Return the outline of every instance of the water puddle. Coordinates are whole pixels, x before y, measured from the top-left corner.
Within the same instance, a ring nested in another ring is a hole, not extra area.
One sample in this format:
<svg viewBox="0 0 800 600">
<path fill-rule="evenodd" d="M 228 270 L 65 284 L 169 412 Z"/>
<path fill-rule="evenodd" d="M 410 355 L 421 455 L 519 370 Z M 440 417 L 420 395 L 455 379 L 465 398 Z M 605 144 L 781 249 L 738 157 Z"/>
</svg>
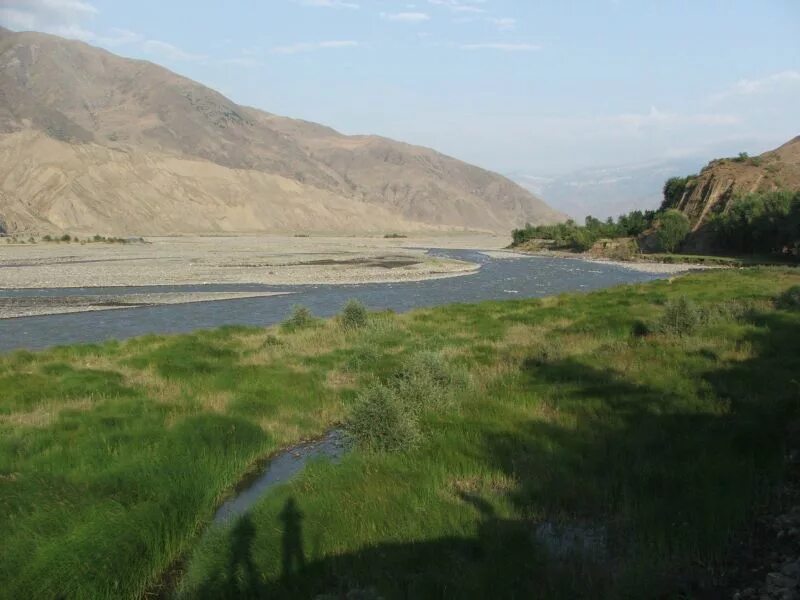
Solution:
<svg viewBox="0 0 800 600">
<path fill-rule="evenodd" d="M 538 525 L 534 533 L 534 537 L 537 542 L 546 548 L 550 556 L 557 559 L 566 559 L 572 557 L 579 557 L 597 560 L 605 558 L 607 551 L 607 533 L 606 528 L 602 526 L 571 524 L 558 524 L 551 522 L 545 522 Z"/>
<path fill-rule="evenodd" d="M 333 430 L 321 439 L 299 444 L 277 455 L 269 461 L 264 470 L 257 478 L 221 506 L 214 515 L 213 526 L 234 520 L 249 511 L 256 502 L 267 492 L 272 488 L 287 481 L 300 472 L 304 468 L 308 461 L 319 458 L 325 458 L 335 463 L 343 456 L 347 449 L 343 430 Z"/>
</svg>

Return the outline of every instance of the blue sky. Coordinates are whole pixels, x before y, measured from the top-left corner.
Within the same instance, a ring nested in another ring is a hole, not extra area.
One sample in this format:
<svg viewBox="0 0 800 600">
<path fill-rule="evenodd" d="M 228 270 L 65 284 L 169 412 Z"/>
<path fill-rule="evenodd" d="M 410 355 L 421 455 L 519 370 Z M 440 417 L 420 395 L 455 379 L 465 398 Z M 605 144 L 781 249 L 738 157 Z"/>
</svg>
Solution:
<svg viewBox="0 0 800 600">
<path fill-rule="evenodd" d="M 98 0 L 0 0 L 0 23 L 15 30 L 38 30 L 81 39 L 122 55 L 151 60 L 223 92 L 235 101 L 276 113 L 320 122 L 348 133 L 374 133 L 429 146 L 496 171 L 549 175 L 589 166 L 630 164 L 687 156 L 712 157 L 746 151 L 755 154 L 800 134 L 800 0 L 598 0 L 594 1 L 492 0 L 279 0 L 256 1 Z"/>
</svg>

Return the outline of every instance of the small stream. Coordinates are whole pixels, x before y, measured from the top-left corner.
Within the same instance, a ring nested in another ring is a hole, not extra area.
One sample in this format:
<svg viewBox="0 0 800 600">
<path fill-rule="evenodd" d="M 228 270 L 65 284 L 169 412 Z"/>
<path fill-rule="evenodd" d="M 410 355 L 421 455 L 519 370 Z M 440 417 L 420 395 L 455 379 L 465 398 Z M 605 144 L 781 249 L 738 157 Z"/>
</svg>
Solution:
<svg viewBox="0 0 800 600">
<path fill-rule="evenodd" d="M 615 265 L 563 258 L 529 256 L 509 258 L 492 258 L 478 251 L 431 249 L 429 255 L 478 263 L 481 269 L 470 275 L 414 282 L 336 285 L 196 285 L 52 289 L 48 288 L 16 290 L 0 288 L 0 297 L 14 298 L 25 297 L 102 296 L 144 293 L 219 292 L 291 292 L 287 295 L 172 305 L 134 307 L 113 310 L 15 318 L 0 320 L 0 352 L 18 349 L 40 349 L 56 345 L 105 341 L 109 339 L 124 339 L 150 333 L 179 333 L 231 324 L 262 326 L 279 323 L 286 318 L 295 304 L 307 306 L 316 316 L 327 317 L 336 314 L 348 299 L 357 298 L 374 310 L 392 309 L 399 312 L 452 303 L 469 303 L 487 300 L 516 299 L 547 296 L 572 291 L 587 291 L 627 283 L 650 281 L 665 276 L 639 272 Z"/>
<path fill-rule="evenodd" d="M 232 521 L 246 513 L 260 498 L 272 488 L 287 481 L 300 472 L 310 460 L 324 458 L 337 463 L 347 450 L 343 430 L 332 430 L 326 436 L 319 440 L 302 443 L 283 451 L 268 461 L 262 472 L 254 480 L 246 481 L 242 487 L 234 496 L 219 507 L 213 518 L 213 526 Z"/>
</svg>

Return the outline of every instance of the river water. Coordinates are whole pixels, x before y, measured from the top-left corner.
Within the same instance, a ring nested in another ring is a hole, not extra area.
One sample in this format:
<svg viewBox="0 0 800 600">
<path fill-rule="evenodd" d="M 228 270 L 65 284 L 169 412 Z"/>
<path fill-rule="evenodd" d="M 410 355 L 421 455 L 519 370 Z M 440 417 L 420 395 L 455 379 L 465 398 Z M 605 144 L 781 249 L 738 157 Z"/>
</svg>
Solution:
<svg viewBox="0 0 800 600">
<path fill-rule="evenodd" d="M 324 317 L 335 315 L 350 298 L 358 298 L 372 310 L 391 309 L 401 312 L 416 308 L 463 302 L 539 297 L 572 291 L 588 291 L 620 284 L 648 281 L 665 276 L 639 272 L 614 265 L 562 258 L 538 257 L 492 258 L 476 250 L 434 250 L 431 255 L 458 259 L 480 264 L 480 270 L 471 275 L 415 282 L 339 285 L 209 285 L 50 289 L 0 290 L 0 297 L 101 295 L 176 292 L 292 292 L 287 295 L 278 296 L 133 308 L 8 319 L 0 320 L 0 351 L 19 349 L 40 349 L 56 345 L 128 338 L 149 333 L 178 333 L 230 324 L 263 326 L 281 322 L 290 314 L 293 304 L 303 304 L 316 315 Z"/>
</svg>

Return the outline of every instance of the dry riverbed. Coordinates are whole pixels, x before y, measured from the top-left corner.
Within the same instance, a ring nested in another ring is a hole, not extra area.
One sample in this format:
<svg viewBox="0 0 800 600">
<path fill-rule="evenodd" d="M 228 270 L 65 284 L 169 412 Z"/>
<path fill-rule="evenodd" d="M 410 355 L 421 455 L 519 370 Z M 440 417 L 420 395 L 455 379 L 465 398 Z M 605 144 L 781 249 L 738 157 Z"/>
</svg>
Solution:
<svg viewBox="0 0 800 600">
<path fill-rule="evenodd" d="M 0 244 L 0 288 L 50 288 L 208 284 L 290 284 L 371 283 L 412 281 L 469 274 L 479 267 L 471 263 L 427 256 L 424 249 L 432 247 L 452 248 L 499 249 L 509 242 L 504 236 L 474 235 L 388 239 L 363 237 L 294 237 L 273 235 L 262 236 L 146 238 L 145 242 L 124 244 L 85 243 Z"/>
</svg>

